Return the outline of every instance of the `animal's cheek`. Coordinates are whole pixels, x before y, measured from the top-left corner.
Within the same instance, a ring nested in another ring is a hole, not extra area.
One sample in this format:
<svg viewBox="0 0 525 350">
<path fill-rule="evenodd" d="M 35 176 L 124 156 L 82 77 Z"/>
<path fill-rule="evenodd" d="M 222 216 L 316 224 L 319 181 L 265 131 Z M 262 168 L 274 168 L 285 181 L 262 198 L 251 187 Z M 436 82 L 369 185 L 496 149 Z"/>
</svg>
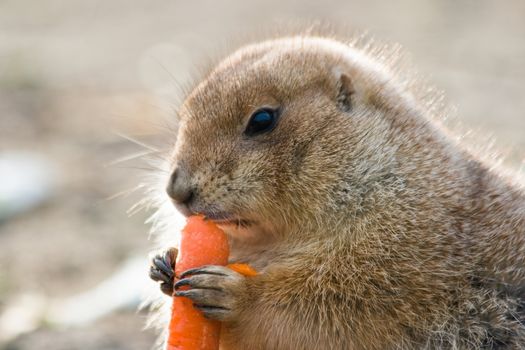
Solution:
<svg viewBox="0 0 525 350">
<path fill-rule="evenodd" d="M 216 176 L 212 176 L 202 180 L 198 186 L 199 197 L 201 201 L 210 204 L 219 203 L 227 201 L 230 191 L 230 187 L 226 178 L 220 178 Z"/>
</svg>

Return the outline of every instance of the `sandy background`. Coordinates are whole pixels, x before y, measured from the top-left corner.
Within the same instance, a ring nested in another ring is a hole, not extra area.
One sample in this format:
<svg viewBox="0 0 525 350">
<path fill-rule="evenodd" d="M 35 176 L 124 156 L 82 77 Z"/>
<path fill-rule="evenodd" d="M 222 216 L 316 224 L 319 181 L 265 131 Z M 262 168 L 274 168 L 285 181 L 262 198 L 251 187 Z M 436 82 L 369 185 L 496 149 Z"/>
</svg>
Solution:
<svg viewBox="0 0 525 350">
<path fill-rule="evenodd" d="M 0 0 L 0 154 L 9 151 L 27 151 L 44 158 L 55 170 L 53 191 L 49 200 L 37 208 L 0 223 L 0 315 L 26 294 L 60 300 L 90 289 L 119 270 L 123 263 L 132 256 L 146 257 L 152 245 L 147 236 L 148 227 L 143 224 L 148 215 L 145 211 L 129 217 L 126 210 L 142 197 L 138 193 L 107 199 L 138 184 L 142 173 L 135 162 L 109 165 L 112 161 L 141 150 L 117 134 L 121 133 L 154 143 L 162 118 L 172 118 L 171 108 L 179 101 L 177 84 L 186 84 L 193 70 L 240 39 L 290 23 L 314 23 L 318 20 L 351 30 L 365 30 L 382 41 L 400 43 L 409 54 L 415 66 L 446 94 L 448 100 L 457 110 L 458 119 L 466 129 L 473 129 L 477 134 L 491 136 L 511 167 L 522 167 L 525 153 L 525 1 L 444 1 L 313 1 L 267 0 L 263 1 L 69 0 Z M 56 349 L 149 349 L 154 339 L 152 331 L 142 331 L 145 315 L 132 308 L 118 310 L 92 323 L 67 329 L 43 322 L 36 330 L 0 342 L 0 348 L 14 350 L 39 348 Z"/>
</svg>

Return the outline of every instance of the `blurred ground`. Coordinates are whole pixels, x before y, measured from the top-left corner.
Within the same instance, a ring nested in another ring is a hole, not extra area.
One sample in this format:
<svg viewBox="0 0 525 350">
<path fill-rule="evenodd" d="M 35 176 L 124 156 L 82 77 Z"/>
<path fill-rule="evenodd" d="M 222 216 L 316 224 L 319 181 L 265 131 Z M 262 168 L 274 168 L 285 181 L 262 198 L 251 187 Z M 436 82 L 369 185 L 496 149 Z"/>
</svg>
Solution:
<svg viewBox="0 0 525 350">
<path fill-rule="evenodd" d="M 21 293 L 34 292 L 55 298 L 67 297 L 92 287 L 115 271 L 124 260 L 133 254 L 146 255 L 151 246 L 147 239 L 146 212 L 129 217 L 125 211 L 141 197 L 137 193 L 108 200 L 112 195 L 135 186 L 139 180 L 139 171 L 129 164 L 106 166 L 114 160 L 141 149 L 119 136 L 119 132 L 154 141 L 158 126 L 177 100 L 174 79 L 183 85 L 194 68 L 242 37 L 291 22 L 310 23 L 318 19 L 336 26 L 366 31 L 383 41 L 400 43 L 411 56 L 416 68 L 447 94 L 447 100 L 457 107 L 459 120 L 464 127 L 495 138 L 497 147 L 503 151 L 510 166 L 519 167 L 525 153 L 525 9 L 524 1 L 424 1 L 414 0 L 392 1 L 234 1 L 98 0 L 92 1 L 68 0 L 5 0 L 0 2 L 0 151 L 23 150 L 37 153 L 49 160 L 58 170 L 56 192 L 44 206 L 0 224 L 0 313 Z M 145 315 L 131 311 L 121 311 L 95 324 L 69 330 L 60 330 L 44 324 L 38 331 L 20 336 L 0 348 L 22 350 L 38 347 L 53 349 L 148 349 L 154 338 L 153 332 L 142 331 Z"/>
</svg>

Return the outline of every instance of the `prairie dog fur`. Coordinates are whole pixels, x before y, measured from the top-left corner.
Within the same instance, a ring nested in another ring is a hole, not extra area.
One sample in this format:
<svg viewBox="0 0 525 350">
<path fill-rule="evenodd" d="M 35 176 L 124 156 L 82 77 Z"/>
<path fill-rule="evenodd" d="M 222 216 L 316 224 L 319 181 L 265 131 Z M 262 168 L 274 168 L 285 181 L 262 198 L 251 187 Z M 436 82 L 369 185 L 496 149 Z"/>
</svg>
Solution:
<svg viewBox="0 0 525 350">
<path fill-rule="evenodd" d="M 223 321 L 222 349 L 318 349 L 525 348 L 525 310 L 525 191 L 517 182 L 502 175 L 466 150 L 433 121 L 435 110 L 416 95 L 410 84 L 374 58 L 374 54 L 325 37 L 298 36 L 267 41 L 241 48 L 218 64 L 189 94 L 179 110 L 180 122 L 176 146 L 170 158 L 172 175 L 168 183 L 168 193 L 183 214 L 202 213 L 219 222 L 231 238 L 232 260 L 252 264 L 261 274 L 250 279 L 222 270 L 205 270 L 187 280 L 194 292 L 188 296 L 204 307 L 205 315 Z M 272 127 L 262 128 L 271 119 Z"/>
</svg>

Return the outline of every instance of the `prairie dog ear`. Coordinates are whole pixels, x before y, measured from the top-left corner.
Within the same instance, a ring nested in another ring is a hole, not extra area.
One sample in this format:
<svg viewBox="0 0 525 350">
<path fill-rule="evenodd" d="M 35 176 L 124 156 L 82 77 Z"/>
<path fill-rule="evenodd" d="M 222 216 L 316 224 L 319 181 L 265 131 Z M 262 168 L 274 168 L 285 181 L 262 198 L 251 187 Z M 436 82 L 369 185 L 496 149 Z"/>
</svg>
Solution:
<svg viewBox="0 0 525 350">
<path fill-rule="evenodd" d="M 355 92 L 355 89 L 351 79 L 347 74 L 338 69 L 334 71 L 337 82 L 336 86 L 337 90 L 336 101 L 339 107 L 342 111 L 347 112 L 352 109 L 352 96 Z"/>
</svg>

